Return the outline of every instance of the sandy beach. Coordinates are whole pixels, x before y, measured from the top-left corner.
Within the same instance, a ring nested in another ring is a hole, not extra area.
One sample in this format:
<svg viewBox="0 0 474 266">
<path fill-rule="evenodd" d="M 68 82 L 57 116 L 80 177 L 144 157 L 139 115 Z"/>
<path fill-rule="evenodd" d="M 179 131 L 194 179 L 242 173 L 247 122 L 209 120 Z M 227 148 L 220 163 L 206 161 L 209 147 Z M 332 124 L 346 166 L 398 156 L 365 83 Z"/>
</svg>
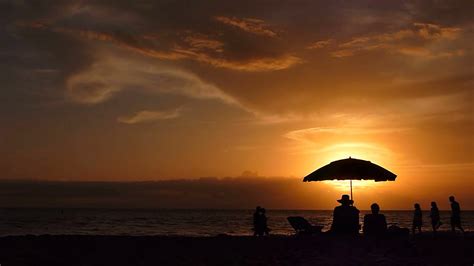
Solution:
<svg viewBox="0 0 474 266">
<path fill-rule="evenodd" d="M 365 237 L 337 237 L 325 234 L 309 237 L 275 236 L 259 238 L 240 236 L 196 237 L 146 236 L 140 237 L 130 236 L 53 236 L 49 235 L 35 236 L 13 236 L 0 238 L 0 265 L 164 265 L 471 265 L 474 261 L 474 237 L 470 236 L 452 235 L 447 232 L 434 237 L 430 234 L 421 235 L 414 239 L 385 239 L 377 243 Z"/>
</svg>

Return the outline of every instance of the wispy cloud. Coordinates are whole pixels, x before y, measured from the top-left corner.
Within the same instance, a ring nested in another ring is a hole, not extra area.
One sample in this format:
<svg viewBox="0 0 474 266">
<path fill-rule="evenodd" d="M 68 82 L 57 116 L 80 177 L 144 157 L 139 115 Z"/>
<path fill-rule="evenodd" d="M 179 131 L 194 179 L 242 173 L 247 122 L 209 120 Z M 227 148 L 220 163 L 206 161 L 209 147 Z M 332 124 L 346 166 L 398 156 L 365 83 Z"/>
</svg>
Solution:
<svg viewBox="0 0 474 266">
<path fill-rule="evenodd" d="M 303 59 L 291 54 L 284 54 L 267 57 L 263 56 L 246 59 L 230 59 L 221 55 L 224 51 L 224 43 L 218 40 L 212 39 L 204 35 L 195 34 L 184 38 L 184 46 L 176 44 L 169 48 L 158 48 L 150 39 L 151 35 L 155 41 L 155 36 L 150 34 L 136 35 L 128 35 L 124 34 L 118 35 L 113 33 L 90 30 L 76 29 L 62 27 L 58 27 L 36 22 L 26 24 L 27 26 L 43 30 L 50 30 L 54 32 L 68 34 L 78 38 L 107 42 L 111 42 L 119 47 L 124 48 L 148 57 L 165 60 L 181 60 L 185 59 L 192 60 L 210 65 L 214 67 L 223 68 L 234 70 L 252 72 L 260 72 L 281 70 L 289 68 L 302 63 Z"/>
<path fill-rule="evenodd" d="M 190 50 L 198 51 L 209 50 L 221 53 L 223 50 L 224 43 L 218 40 L 213 39 L 205 35 L 199 34 L 192 34 L 194 35 L 186 36 L 183 40 L 190 46 Z"/>
<path fill-rule="evenodd" d="M 450 49 L 447 47 L 440 48 L 428 46 L 427 44 L 445 41 L 451 41 L 457 39 L 462 32 L 461 28 L 455 27 L 444 27 L 439 25 L 424 23 L 414 23 L 410 28 L 404 29 L 398 31 L 367 36 L 354 37 L 350 41 L 340 44 L 338 50 L 332 52 L 332 56 L 337 57 L 345 57 L 352 56 L 362 51 L 383 50 L 393 53 L 397 53 L 406 55 L 432 58 L 439 57 L 446 57 L 463 55 L 464 51 L 460 49 Z"/>
<path fill-rule="evenodd" d="M 277 33 L 273 30 L 271 30 L 264 20 L 252 18 L 238 18 L 234 17 L 216 16 L 215 19 L 220 22 L 238 28 L 242 30 L 253 34 L 265 36 L 270 37 L 276 37 Z"/>
<path fill-rule="evenodd" d="M 326 47 L 334 42 L 334 39 L 326 39 L 328 40 L 323 40 L 317 41 L 311 44 L 306 47 L 308 49 L 320 49 Z"/>
<path fill-rule="evenodd" d="M 247 60 L 230 60 L 213 56 L 209 54 L 201 52 L 196 52 L 192 50 L 188 49 L 174 49 L 181 54 L 200 62 L 203 62 L 216 67 L 242 71 L 255 72 L 260 72 L 281 70 L 289 68 L 299 64 L 304 63 L 302 59 L 296 56 L 292 55 L 283 55 L 275 57 L 270 57 L 258 58 Z"/>
<path fill-rule="evenodd" d="M 396 128 L 386 128 L 364 127 L 314 127 L 312 128 L 308 128 L 290 131 L 283 136 L 289 139 L 300 141 L 307 141 L 312 142 L 324 135 L 362 135 L 382 134 L 391 133 L 395 133 L 410 130 L 410 128 L 402 128 L 404 127 Z"/>
<path fill-rule="evenodd" d="M 178 118 L 180 116 L 181 108 L 177 108 L 170 110 L 143 110 L 135 113 L 131 115 L 121 116 L 117 118 L 117 122 L 128 124 L 133 124 L 151 122 L 162 120 L 166 120 Z"/>
<path fill-rule="evenodd" d="M 201 80 L 199 77 L 192 73 L 178 68 L 152 62 L 146 60 L 146 58 L 121 54 L 118 50 L 117 52 L 104 55 L 88 68 L 72 75 L 67 80 L 67 96 L 77 102 L 87 104 L 96 104 L 107 100 L 117 93 L 124 90 L 134 90 L 142 93 L 155 94 L 163 93 L 166 94 L 176 94 L 198 99 L 217 99 L 229 104 L 238 105 L 237 101 L 214 85 Z"/>
</svg>

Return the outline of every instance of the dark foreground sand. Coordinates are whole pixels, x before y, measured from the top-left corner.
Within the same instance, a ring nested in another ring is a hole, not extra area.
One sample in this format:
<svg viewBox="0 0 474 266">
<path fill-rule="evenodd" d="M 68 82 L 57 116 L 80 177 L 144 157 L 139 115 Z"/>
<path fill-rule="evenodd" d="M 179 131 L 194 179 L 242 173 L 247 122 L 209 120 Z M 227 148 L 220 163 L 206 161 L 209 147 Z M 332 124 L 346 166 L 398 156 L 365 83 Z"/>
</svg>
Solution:
<svg viewBox="0 0 474 266">
<path fill-rule="evenodd" d="M 154 236 L 143 237 L 113 236 L 18 236 L 0 238 L 0 262 L 1 266 L 20 265 L 140 265 L 474 265 L 474 238 L 470 236 L 463 237 L 444 234 L 435 238 L 427 234 L 414 239 L 396 239 L 379 241 L 378 245 L 365 237 L 348 238 L 325 235 L 310 237 L 275 236 L 264 238 L 221 236 L 217 237 L 176 237 Z"/>
</svg>

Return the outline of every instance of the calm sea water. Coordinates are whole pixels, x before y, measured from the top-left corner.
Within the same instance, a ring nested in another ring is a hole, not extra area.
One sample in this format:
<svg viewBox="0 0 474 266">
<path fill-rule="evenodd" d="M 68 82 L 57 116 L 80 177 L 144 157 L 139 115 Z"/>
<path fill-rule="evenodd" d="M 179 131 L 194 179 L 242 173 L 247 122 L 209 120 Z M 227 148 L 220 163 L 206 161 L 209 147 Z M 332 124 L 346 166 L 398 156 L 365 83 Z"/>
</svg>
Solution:
<svg viewBox="0 0 474 266">
<path fill-rule="evenodd" d="M 0 236 L 31 234 L 35 235 L 46 234 L 76 234 L 99 235 L 178 235 L 201 236 L 213 236 L 218 234 L 241 235 L 251 235 L 252 216 L 253 210 L 135 210 L 97 209 L 0 209 Z M 320 224 L 325 226 L 323 230 L 328 230 L 331 222 L 332 211 L 267 210 L 268 224 L 274 234 L 292 234 L 293 230 L 287 222 L 286 217 L 291 216 L 303 216 L 314 224 Z M 396 224 L 402 227 L 411 227 L 412 211 L 384 211 L 388 224 Z M 462 213 L 464 229 L 474 231 L 474 211 L 466 211 Z M 450 230 L 449 221 L 449 212 L 441 211 L 441 217 L 443 224 L 439 230 Z M 429 212 L 424 212 L 424 230 L 430 230 Z M 361 211 L 361 220 L 366 211 Z"/>
</svg>

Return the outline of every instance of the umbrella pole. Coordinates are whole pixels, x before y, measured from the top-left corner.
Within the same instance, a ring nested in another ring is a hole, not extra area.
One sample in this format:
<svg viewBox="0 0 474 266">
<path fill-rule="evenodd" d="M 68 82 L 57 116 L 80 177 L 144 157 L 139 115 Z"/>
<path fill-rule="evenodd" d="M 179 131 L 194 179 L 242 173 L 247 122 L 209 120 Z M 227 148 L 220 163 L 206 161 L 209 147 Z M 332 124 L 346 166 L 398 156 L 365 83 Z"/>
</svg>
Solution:
<svg viewBox="0 0 474 266">
<path fill-rule="evenodd" d="M 353 198 L 352 185 L 352 180 L 350 180 L 350 187 L 351 199 L 353 202 Z"/>
</svg>

